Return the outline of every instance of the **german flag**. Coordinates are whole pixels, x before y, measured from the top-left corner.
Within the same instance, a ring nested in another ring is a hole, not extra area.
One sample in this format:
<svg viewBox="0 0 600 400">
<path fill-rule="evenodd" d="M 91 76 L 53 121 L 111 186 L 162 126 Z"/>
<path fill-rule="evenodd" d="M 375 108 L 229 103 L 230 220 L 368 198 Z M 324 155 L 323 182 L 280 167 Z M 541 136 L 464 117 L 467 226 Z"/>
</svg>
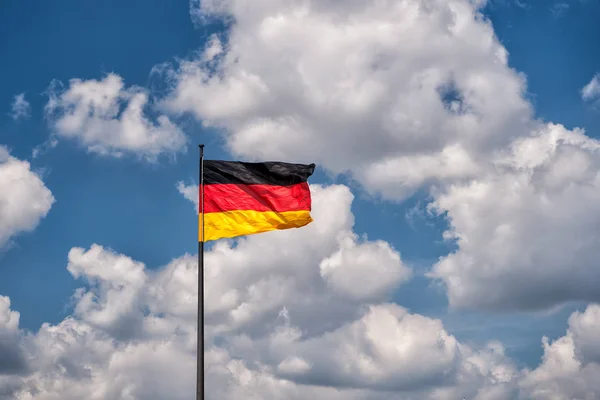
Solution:
<svg viewBox="0 0 600 400">
<path fill-rule="evenodd" d="M 297 164 L 278 162 L 251 163 L 235 161 L 205 160 L 203 164 L 203 183 L 200 187 L 200 206 L 202 202 L 202 192 L 204 196 L 204 227 L 205 241 L 215 240 L 270 231 L 302 227 L 313 221 L 311 215 L 311 195 L 307 180 L 314 172 L 315 164 Z M 202 212 L 199 213 L 199 242 L 203 242 L 202 231 Z"/>
</svg>

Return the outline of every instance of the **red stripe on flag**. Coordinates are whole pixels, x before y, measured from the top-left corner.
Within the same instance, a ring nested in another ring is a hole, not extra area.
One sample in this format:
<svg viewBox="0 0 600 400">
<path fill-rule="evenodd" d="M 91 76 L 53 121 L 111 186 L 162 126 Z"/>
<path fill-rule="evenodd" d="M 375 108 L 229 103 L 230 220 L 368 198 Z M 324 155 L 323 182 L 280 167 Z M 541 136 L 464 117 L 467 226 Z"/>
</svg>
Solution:
<svg viewBox="0 0 600 400">
<path fill-rule="evenodd" d="M 287 186 L 266 185 L 258 184 L 254 185 L 232 184 L 213 184 L 204 186 L 204 209 L 206 213 L 240 210 L 270 211 L 281 212 L 290 211 L 311 210 L 311 199 L 309 186 L 307 182 L 303 182 L 298 184 Z"/>
</svg>

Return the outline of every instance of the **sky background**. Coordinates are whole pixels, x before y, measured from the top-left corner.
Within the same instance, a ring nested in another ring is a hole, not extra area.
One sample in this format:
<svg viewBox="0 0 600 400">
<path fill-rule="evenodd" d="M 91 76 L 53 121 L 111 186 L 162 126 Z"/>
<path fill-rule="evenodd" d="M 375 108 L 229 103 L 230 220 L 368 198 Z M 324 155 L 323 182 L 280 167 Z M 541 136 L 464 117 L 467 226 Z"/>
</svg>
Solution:
<svg viewBox="0 0 600 400">
<path fill-rule="evenodd" d="M 84 285 L 66 270 L 68 251 L 74 247 L 89 248 L 94 242 L 142 262 L 152 269 L 162 267 L 181 254 L 195 254 L 197 221 L 190 211 L 190 203 L 177 191 L 177 181 L 192 184 L 198 180 L 198 143 L 206 144 L 206 158 L 231 159 L 219 134 L 187 115 L 172 118 L 190 140 L 186 152 L 153 164 L 130 157 L 114 158 L 85 153 L 75 141 L 60 140 L 57 146 L 33 156 L 34 149 L 47 146 L 52 128 L 43 114 L 52 80 L 67 86 L 70 79 L 102 79 L 108 72 L 120 75 L 126 84 L 149 88 L 155 97 L 164 93 L 164 86 L 152 71 L 157 65 L 194 56 L 213 33 L 224 30 L 219 21 L 196 27 L 190 18 L 190 4 L 184 0 L 107 0 L 99 2 L 64 0 L 57 2 L 4 0 L 0 2 L 0 92 L 0 143 L 8 148 L 13 157 L 29 161 L 57 201 L 34 231 L 17 235 L 0 253 L 0 294 L 11 298 L 11 308 L 20 312 L 20 328 L 36 332 L 44 322 L 58 323 L 73 312 L 71 297 L 75 289 Z M 586 302 L 567 302 L 551 312 L 512 313 L 455 310 L 449 311 L 445 292 L 423 275 L 438 259 L 457 248 L 441 238 L 448 225 L 441 217 L 426 216 L 421 212 L 429 197 L 423 190 L 400 202 L 378 200 L 342 176 L 331 177 L 320 165 L 311 183 L 344 183 L 350 185 L 356 198 L 351 207 L 355 217 L 355 232 L 372 240 L 385 240 L 401 253 L 403 262 L 414 270 L 416 277 L 394 291 L 392 299 L 411 311 L 442 320 L 447 331 L 462 342 L 481 346 L 490 339 L 498 339 L 518 365 L 535 368 L 544 352 L 540 340 L 545 335 L 553 340 L 565 334 L 571 312 L 585 309 Z M 536 118 L 562 124 L 568 129 L 581 128 L 594 139 L 600 131 L 600 115 L 591 103 L 582 100 L 581 90 L 600 69 L 600 54 L 598 50 L 600 2 L 589 0 L 554 1 L 490 0 L 483 11 L 492 23 L 498 39 L 509 53 L 509 66 L 526 76 L 527 98 L 532 104 Z M 25 117 L 14 119 L 11 108 L 17 95 L 23 93 L 30 106 Z M 155 109 L 147 111 L 152 118 L 158 115 Z"/>
<path fill-rule="evenodd" d="M 148 166 L 130 159 L 114 160 L 89 156 L 78 151 L 72 143 L 62 143 L 53 151 L 32 160 L 32 149 L 47 141 L 48 129 L 43 119 L 44 93 L 53 79 L 67 83 L 71 78 L 98 79 L 111 72 L 120 73 L 127 85 L 147 86 L 151 81 L 150 72 L 155 65 L 186 56 L 195 51 L 219 26 L 208 29 L 194 27 L 189 18 L 188 1 L 111 1 L 88 3 L 70 0 L 54 3 L 3 1 L 0 24 L 2 31 L 1 51 L 11 62 L 0 65 L 3 88 L 0 101 L 6 106 L 0 124 L 1 139 L 19 159 L 31 159 L 33 169 L 41 172 L 58 201 L 44 223 L 35 231 L 20 237 L 14 248 L 2 255 L 2 276 L 0 292 L 10 297 L 15 308 L 21 311 L 22 327 L 35 330 L 44 322 L 57 322 L 69 313 L 65 307 L 74 289 L 81 285 L 65 271 L 66 255 L 72 246 L 88 247 L 93 243 L 101 243 L 154 267 L 161 266 L 184 252 L 194 253 L 196 221 L 189 214 L 189 205 L 175 189 L 174 182 L 197 180 L 198 153 L 193 146 L 174 163 Z M 507 1 L 490 3 L 486 10 L 500 40 L 510 52 L 510 65 L 527 76 L 529 96 L 539 117 L 573 127 L 582 127 L 593 136 L 599 126 L 598 114 L 582 101 L 579 91 L 596 71 L 600 58 L 594 38 L 600 36 L 600 29 L 595 22 L 600 14 L 600 4 L 573 2 L 558 15 L 546 1 L 532 2 L 523 7 Z M 354 205 L 357 230 L 374 239 L 383 239 L 392 243 L 409 263 L 425 266 L 450 250 L 451 246 L 441 242 L 442 221 L 432 225 L 416 219 L 410 227 L 405 216 L 420 198 L 411 199 L 401 206 L 371 202 L 362 195 Z M 398 301 L 412 310 L 442 316 L 446 310 L 445 297 L 428 287 L 428 281 L 424 279 L 399 290 Z M 515 353 L 530 353 L 530 362 L 537 362 L 542 351 L 539 345 L 540 332 L 547 333 L 549 327 L 557 337 L 566 327 L 564 312 L 529 329 L 531 337 Z M 216 136 L 204 130 L 200 124 L 188 119 L 183 126 L 194 142 L 207 144 L 206 158 L 229 158 Z M 31 104 L 31 119 L 14 121 L 11 117 L 11 105 L 17 93 L 24 93 Z M 492 327 L 498 339 L 523 341 L 521 327 L 527 319 L 518 319 L 508 327 Z M 453 332 L 466 339 L 480 339 L 493 332 L 483 332 Z M 323 174 L 311 180 L 318 183 L 328 181 Z M 478 316 L 470 317 L 474 328 L 480 325 Z M 492 316 L 489 322 L 503 320 L 503 316 Z"/>
</svg>

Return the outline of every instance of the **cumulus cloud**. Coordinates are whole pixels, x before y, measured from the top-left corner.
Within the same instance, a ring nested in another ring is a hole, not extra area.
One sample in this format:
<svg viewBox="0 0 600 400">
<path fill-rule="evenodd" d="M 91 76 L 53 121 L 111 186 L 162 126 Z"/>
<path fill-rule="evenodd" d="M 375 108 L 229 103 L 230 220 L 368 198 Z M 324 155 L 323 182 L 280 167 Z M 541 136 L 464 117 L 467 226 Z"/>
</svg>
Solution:
<svg viewBox="0 0 600 400">
<path fill-rule="evenodd" d="M 218 243 L 206 253 L 205 273 L 206 341 L 206 399 L 301 399 L 310 398 L 382 400 L 391 398 L 445 400 L 460 398 L 487 399 L 543 399 L 551 395 L 559 399 L 600 395 L 596 382 L 599 343 L 594 333 L 600 325 L 600 306 L 593 306 L 571 316 L 567 335 L 551 344 L 544 338 L 545 356 L 538 369 L 519 371 L 496 341 L 478 349 L 458 341 L 437 319 L 415 314 L 391 302 L 382 285 L 369 283 L 362 292 L 333 290 L 322 271 L 324 264 L 350 270 L 354 284 L 343 283 L 340 288 L 359 287 L 366 274 L 356 272 L 374 267 L 365 263 L 362 252 L 388 268 L 393 264 L 404 273 L 395 276 L 395 287 L 407 278 L 399 254 L 384 242 L 359 241 L 352 231 L 351 194 L 345 186 L 313 186 L 315 223 L 301 229 L 269 233 Z M 162 268 L 152 270 L 132 258 L 96 244 L 87 249 L 74 248 L 69 252 L 67 270 L 86 285 L 75 292 L 73 315 L 54 325 L 45 323 L 36 334 L 19 330 L 19 314 L 11 310 L 9 300 L 0 296 L 0 338 L 12 337 L 12 346 L 27 363 L 25 372 L 0 375 L 0 393 L 8 399 L 30 400 L 121 399 L 157 400 L 162 398 L 189 399 L 195 391 L 197 264 L 195 255 L 183 255 Z M 348 250 L 353 257 L 338 256 Z"/>
<path fill-rule="evenodd" d="M 346 186 L 329 186 L 311 185 L 312 199 L 312 215 L 315 221 L 304 228 L 267 233 L 241 240 L 233 247 L 227 242 L 217 242 L 213 250 L 206 255 L 206 276 L 214 283 L 206 286 L 206 317 L 215 333 L 234 331 L 243 325 L 255 333 L 267 329 L 265 321 L 273 318 L 285 307 L 289 315 L 314 333 L 319 333 L 323 326 L 334 326 L 359 313 L 357 306 L 386 298 L 391 290 L 410 278 L 410 270 L 402 261 L 399 253 L 387 243 L 360 240 L 352 230 L 354 217 L 350 210 L 353 195 Z M 381 272 L 381 276 L 375 276 L 361 289 L 352 290 L 351 283 L 338 276 L 345 271 L 350 275 L 347 280 L 360 279 L 375 271 Z M 320 323 L 310 323 L 301 321 L 320 321 Z"/>
<path fill-rule="evenodd" d="M 312 159 L 335 173 L 350 171 L 365 186 L 390 197 L 403 198 L 425 183 L 466 178 L 478 173 L 478 163 L 489 150 L 525 132 L 531 106 L 523 99 L 524 79 L 507 66 L 507 53 L 495 37 L 492 27 L 479 13 L 480 3 L 464 0 L 416 2 L 407 0 L 394 2 L 322 1 L 237 1 L 201 1 L 193 11 L 196 16 L 231 18 L 235 21 L 225 40 L 215 35 L 198 59 L 185 61 L 169 74 L 174 89 L 162 105 L 174 112 L 190 112 L 208 125 L 223 127 L 228 148 L 237 156 L 251 158 Z"/>
<path fill-rule="evenodd" d="M 47 214 L 55 200 L 51 192 L 44 184 L 38 175 L 31 171 L 30 164 L 26 161 L 20 160 L 11 156 L 7 148 L 0 145 L 0 248 L 7 244 L 11 238 L 20 233 L 32 231 Z"/>
<path fill-rule="evenodd" d="M 192 13 L 197 24 L 215 17 L 232 21 L 226 36 L 214 35 L 198 58 L 184 61 L 166 74 L 173 90 L 163 101 L 163 106 L 176 113 L 192 113 L 206 125 L 219 127 L 229 149 L 237 157 L 266 159 L 313 160 L 334 173 L 348 173 L 371 193 L 398 201 L 422 188 L 430 191 L 430 210 L 448 218 L 447 239 L 457 242 L 458 250 L 440 260 L 428 275 L 444 283 L 451 306 L 490 309 L 541 309 L 572 300 L 600 300 L 594 289 L 599 277 L 595 270 L 597 206 L 598 143 L 577 129 L 572 131 L 533 119 L 532 108 L 524 96 L 525 78 L 509 67 L 507 51 L 496 38 L 491 24 L 480 14 L 484 2 L 464 0 L 373 2 L 219 0 L 192 3 Z M 588 100 L 596 95 L 595 79 L 581 93 Z M 342 284 L 331 277 L 332 289 Z"/>
<path fill-rule="evenodd" d="M 583 100 L 590 101 L 600 97 L 600 74 L 595 74 L 591 81 L 586 84 L 581 90 L 581 95 Z"/>
<path fill-rule="evenodd" d="M 46 112 L 55 134 L 59 137 L 77 140 L 89 152 L 117 157 L 127 154 L 133 154 L 151 161 L 164 154 L 172 156 L 185 150 L 187 140 L 181 130 L 165 115 L 159 115 L 154 123 L 147 115 L 149 93 L 144 89 L 137 87 L 126 88 L 122 79 L 118 75 L 109 74 L 101 80 L 88 80 L 72 79 L 67 90 L 58 91 L 59 84 L 54 83 L 49 90 L 49 100 L 46 106 Z"/>
<path fill-rule="evenodd" d="M 277 332 L 279 356 L 284 359 L 277 363 L 280 374 L 298 381 L 339 387 L 370 388 L 382 390 L 398 390 L 424 387 L 442 382 L 456 374 L 455 367 L 460 366 L 458 342 L 443 329 L 441 322 L 417 315 L 412 315 L 399 306 L 391 304 L 372 306 L 361 318 L 322 336 L 304 341 L 299 340 L 302 332 L 290 328 Z M 289 343 L 280 343 L 285 339 L 289 339 Z"/>
<path fill-rule="evenodd" d="M 326 280 L 331 289 L 341 294 L 358 299 L 366 299 L 372 296 L 378 296 L 393 289 L 396 282 L 408 279 L 410 275 L 410 270 L 397 268 L 401 262 L 400 257 L 387 242 L 381 241 L 357 244 L 356 237 L 350 235 L 344 238 L 338 251 L 322 261 L 320 265 L 321 276 Z M 361 282 L 360 286 L 355 284 Z"/>
<path fill-rule="evenodd" d="M 11 117 L 15 120 L 26 118 L 30 116 L 30 104 L 25 98 L 25 93 L 20 93 L 14 97 L 14 100 L 11 107 Z"/>
<path fill-rule="evenodd" d="M 159 399 L 163 398 L 186 399 L 194 390 L 193 378 L 195 374 L 192 348 L 187 347 L 177 335 L 168 335 L 156 340 L 130 341 L 120 341 L 101 330 L 92 327 L 79 319 L 68 318 L 56 325 L 44 324 L 36 335 L 30 338 L 27 348 L 35 372 L 22 378 L 20 385 L 13 393 L 13 398 L 28 400 L 33 399 L 56 399 L 73 400 L 85 398 L 94 399 Z"/>
<path fill-rule="evenodd" d="M 375 256 L 373 261 L 399 270 L 400 274 L 385 277 L 397 286 L 406 279 L 407 271 L 396 251 L 383 242 L 358 241 L 352 230 L 351 194 L 345 186 L 314 186 L 314 223 L 302 229 L 268 233 L 241 239 L 235 246 L 229 241 L 220 242 L 206 253 L 206 325 L 207 391 L 210 399 L 268 398 L 281 399 L 300 399 L 312 394 L 318 398 L 384 399 L 387 391 L 405 393 L 408 398 L 451 398 L 489 388 L 500 388 L 517 372 L 498 345 L 476 350 L 461 344 L 444 329 L 440 321 L 413 314 L 401 307 L 388 303 L 389 295 L 382 284 L 370 284 L 359 293 L 331 290 L 321 274 L 322 265 L 338 259 L 338 254 L 350 251 L 353 256 L 332 263 L 337 268 L 348 268 L 357 280 L 352 286 L 358 286 L 364 274 L 357 271 L 377 267 L 364 262 L 362 253 Z M 97 244 L 88 249 L 74 248 L 69 252 L 67 269 L 73 276 L 84 280 L 86 285 L 74 293 L 74 314 L 56 325 L 46 324 L 35 334 L 28 334 L 22 344 L 32 372 L 0 390 L 11 391 L 17 399 L 134 399 L 188 399 L 194 392 L 197 258 L 186 254 L 159 270 L 150 270 L 142 263 Z M 4 303 L 2 314 L 11 316 L 0 330 L 11 331 L 18 329 L 18 321 Z"/>
<path fill-rule="evenodd" d="M 486 348 L 476 350 L 462 344 L 446 331 L 440 321 L 411 313 L 396 304 L 383 303 L 369 306 L 360 317 L 319 336 L 307 337 L 301 329 L 286 321 L 276 328 L 274 332 L 262 339 L 249 340 L 245 337 L 231 341 L 230 352 L 240 353 L 245 363 L 262 365 L 277 378 L 294 382 L 299 388 L 306 387 L 334 388 L 361 399 L 384 398 L 399 394 L 408 399 L 435 398 L 451 399 L 461 396 L 476 396 L 483 391 L 492 390 L 507 394 L 513 392 L 515 387 L 513 380 L 519 372 L 505 356 L 502 346 L 492 342 Z"/>
<path fill-rule="evenodd" d="M 442 279 L 446 285 L 450 304 L 457 307 L 481 307 L 493 309 L 529 309 L 546 308 L 571 300 L 594 301 L 600 300 L 597 289 L 600 279 L 597 264 L 600 242 L 597 227 L 600 222 L 600 142 L 587 137 L 580 131 L 569 131 L 559 125 L 548 125 L 540 128 L 536 135 L 516 141 L 509 152 L 495 161 L 499 172 L 465 184 L 451 186 L 436 196 L 430 208 L 446 213 L 450 226 L 444 237 L 456 241 L 459 247 L 457 251 L 441 259 L 434 267 L 431 276 Z"/>
<path fill-rule="evenodd" d="M 27 367 L 27 362 L 21 348 L 19 326 L 20 313 L 10 310 L 10 299 L 5 296 L 0 296 L 0 378 L 4 375 L 6 376 L 17 375 L 26 371 Z M 3 385 L 0 380 L 0 394 L 2 394 L 2 387 L 14 382 L 15 381 L 8 381 Z"/>
<path fill-rule="evenodd" d="M 74 310 L 74 314 L 92 326 L 105 330 L 115 337 L 135 337 L 142 329 L 142 316 L 139 312 L 140 302 L 140 292 L 146 281 L 144 265 L 125 256 L 105 251 L 102 247 L 94 245 L 87 251 L 81 248 L 73 248 L 68 255 L 69 263 L 66 269 L 76 278 L 83 277 L 91 284 L 92 290 L 79 289 L 75 294 L 77 305 Z"/>
<path fill-rule="evenodd" d="M 600 352 L 600 343 L 597 338 L 600 324 L 600 306 L 595 304 L 588 306 L 584 313 L 574 312 L 569 319 L 569 327 L 566 335 L 557 339 L 551 343 L 547 337 L 542 338 L 544 353 L 541 365 L 532 371 L 527 371 L 520 384 L 523 393 L 526 398 L 535 400 L 548 399 L 564 400 L 577 398 L 586 399 L 592 399 L 600 396 L 600 384 L 597 378 L 600 373 L 600 360 L 598 356 Z"/>
</svg>

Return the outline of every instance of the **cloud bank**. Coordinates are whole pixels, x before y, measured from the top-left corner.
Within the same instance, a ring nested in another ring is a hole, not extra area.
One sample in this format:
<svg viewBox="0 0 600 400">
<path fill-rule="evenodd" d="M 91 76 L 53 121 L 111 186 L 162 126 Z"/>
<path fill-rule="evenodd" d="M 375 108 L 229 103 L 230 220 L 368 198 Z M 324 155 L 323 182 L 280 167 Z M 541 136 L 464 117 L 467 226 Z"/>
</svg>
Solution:
<svg viewBox="0 0 600 400">
<path fill-rule="evenodd" d="M 544 356 L 536 370 L 521 370 L 506 356 L 502 344 L 492 341 L 479 349 L 460 342 L 445 329 L 441 321 L 417 314 L 391 302 L 385 285 L 400 286 L 410 275 L 399 254 L 384 242 L 358 241 L 352 229 L 351 194 L 345 186 L 315 186 L 315 222 L 304 229 L 268 233 L 240 240 L 235 247 L 231 241 L 220 242 L 206 253 L 206 399 L 289 399 L 320 398 L 370 400 L 394 398 L 411 399 L 549 399 L 592 398 L 600 392 L 595 378 L 600 368 L 600 344 L 595 333 L 600 325 L 600 306 L 593 305 L 570 316 L 567 334 L 551 343 L 543 338 Z M 73 314 L 57 324 L 45 324 L 35 333 L 19 330 L 19 313 L 10 309 L 10 299 L 0 296 L 0 360 L 20 360 L 1 364 L 0 393 L 7 399 L 51 400 L 58 399 L 189 399 L 194 397 L 196 319 L 197 267 L 195 255 L 184 255 L 158 269 L 148 269 L 143 263 L 94 243 L 90 248 L 72 248 L 68 255 L 67 271 L 85 284 L 75 292 Z M 323 267 L 349 249 L 353 254 L 339 267 L 351 272 L 352 288 L 360 287 L 366 275 L 373 274 L 371 283 L 359 292 L 331 289 L 332 282 Z M 378 270 L 396 270 L 394 281 Z M 380 249 L 378 257 L 372 257 L 373 249 Z M 363 257 L 374 259 L 367 265 Z"/>
</svg>

